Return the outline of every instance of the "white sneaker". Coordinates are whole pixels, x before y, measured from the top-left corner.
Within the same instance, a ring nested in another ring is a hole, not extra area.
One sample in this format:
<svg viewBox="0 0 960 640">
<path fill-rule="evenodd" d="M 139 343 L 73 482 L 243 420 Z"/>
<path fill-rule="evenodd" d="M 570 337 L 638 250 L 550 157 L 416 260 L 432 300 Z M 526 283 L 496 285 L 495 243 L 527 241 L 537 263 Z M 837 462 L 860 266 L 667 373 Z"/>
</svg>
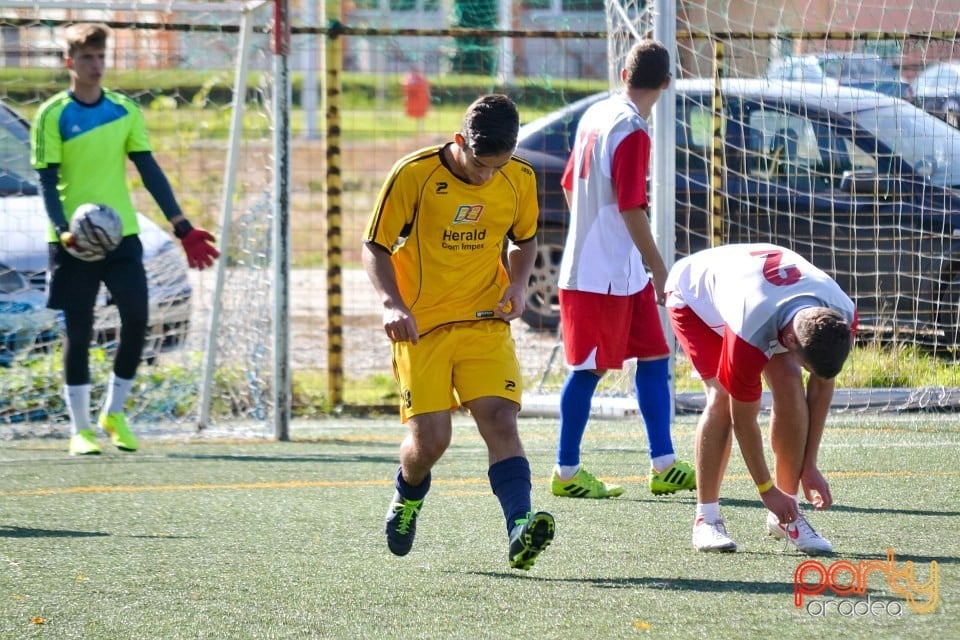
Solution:
<svg viewBox="0 0 960 640">
<path fill-rule="evenodd" d="M 734 552 L 736 549 L 736 544 L 727 534 L 724 522 L 722 518 L 716 522 L 712 523 L 707 523 L 701 515 L 697 519 L 693 527 L 692 536 L 692 544 L 697 551 L 706 552 Z"/>
<path fill-rule="evenodd" d="M 809 555 L 828 554 L 834 552 L 831 542 L 817 533 L 805 518 L 802 512 L 798 512 L 798 518 L 796 522 L 784 526 L 773 513 L 768 511 L 767 522 L 768 533 L 778 539 L 785 539 L 799 550 Z"/>
</svg>

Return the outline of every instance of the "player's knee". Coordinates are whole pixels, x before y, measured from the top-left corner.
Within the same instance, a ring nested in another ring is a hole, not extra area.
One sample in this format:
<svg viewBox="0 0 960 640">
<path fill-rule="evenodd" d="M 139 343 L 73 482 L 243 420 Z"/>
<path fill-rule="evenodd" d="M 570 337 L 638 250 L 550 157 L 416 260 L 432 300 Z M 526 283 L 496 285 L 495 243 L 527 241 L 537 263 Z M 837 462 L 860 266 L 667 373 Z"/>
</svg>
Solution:
<svg viewBox="0 0 960 640">
<path fill-rule="evenodd" d="M 429 461 L 433 464 L 440 459 L 450 444 L 450 438 L 436 437 L 438 438 L 421 439 L 417 441 L 416 448 L 419 454 L 418 457 L 420 460 Z"/>
<path fill-rule="evenodd" d="M 477 420 L 478 428 L 485 440 L 489 441 L 493 440 L 498 442 L 519 441 L 519 435 L 517 425 L 517 415 L 515 411 L 499 411 L 490 415 L 483 420 Z"/>
</svg>

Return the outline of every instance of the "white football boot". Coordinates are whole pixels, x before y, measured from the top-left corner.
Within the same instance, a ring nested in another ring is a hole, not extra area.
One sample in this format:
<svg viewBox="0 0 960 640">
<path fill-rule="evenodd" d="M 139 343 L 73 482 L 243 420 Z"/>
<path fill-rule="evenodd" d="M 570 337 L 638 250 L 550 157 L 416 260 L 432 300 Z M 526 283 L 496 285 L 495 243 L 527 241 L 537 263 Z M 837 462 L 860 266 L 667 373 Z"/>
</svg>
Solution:
<svg viewBox="0 0 960 640">
<path fill-rule="evenodd" d="M 692 544 L 697 551 L 706 552 L 736 552 L 736 544 L 727 534 L 724 522 L 722 518 L 713 523 L 706 522 L 701 515 L 694 524 L 692 534 Z"/>
<path fill-rule="evenodd" d="M 830 541 L 818 534 L 809 523 L 802 512 L 798 511 L 798 517 L 796 522 L 785 525 L 781 524 L 775 514 L 768 511 L 767 520 L 767 527 L 768 533 L 778 539 L 784 539 L 803 553 L 811 555 L 829 554 L 833 552 L 833 547 Z"/>
</svg>

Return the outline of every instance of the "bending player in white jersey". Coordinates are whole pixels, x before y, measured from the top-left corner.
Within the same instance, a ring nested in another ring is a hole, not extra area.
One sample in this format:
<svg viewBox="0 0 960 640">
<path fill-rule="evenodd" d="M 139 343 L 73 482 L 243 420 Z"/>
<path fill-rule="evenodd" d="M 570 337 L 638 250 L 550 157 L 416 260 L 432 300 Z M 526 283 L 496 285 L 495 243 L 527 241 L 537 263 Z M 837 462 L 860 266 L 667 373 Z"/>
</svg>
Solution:
<svg viewBox="0 0 960 640">
<path fill-rule="evenodd" d="M 720 487 L 735 434 L 747 467 L 768 510 L 767 531 L 809 554 L 833 552 L 831 543 L 816 532 L 806 520 L 798 504 L 801 484 L 806 498 L 818 509 L 830 508 L 832 499 L 828 482 L 817 467 L 817 455 L 834 389 L 834 377 L 840 372 L 851 348 L 857 321 L 855 305 L 832 278 L 793 251 L 772 244 L 740 244 L 707 249 L 680 260 L 671 268 L 666 285 L 668 313 L 677 339 L 704 385 L 707 403 L 698 423 L 695 448 L 698 501 L 692 537 L 693 546 L 700 551 L 734 551 L 737 546 L 727 533 L 719 509 Z M 767 467 L 758 420 L 763 376 L 773 397 L 770 440 L 775 462 L 775 478 Z M 803 369 L 810 372 L 804 387 Z"/>
</svg>

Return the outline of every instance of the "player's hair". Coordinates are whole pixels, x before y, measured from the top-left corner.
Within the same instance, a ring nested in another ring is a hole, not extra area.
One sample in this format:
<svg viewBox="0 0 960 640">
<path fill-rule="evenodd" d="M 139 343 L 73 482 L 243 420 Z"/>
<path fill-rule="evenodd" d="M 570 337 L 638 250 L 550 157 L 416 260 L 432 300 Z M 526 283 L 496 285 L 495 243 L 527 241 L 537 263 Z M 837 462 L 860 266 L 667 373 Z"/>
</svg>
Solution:
<svg viewBox="0 0 960 640">
<path fill-rule="evenodd" d="M 671 66 L 669 52 L 663 44 L 656 40 L 650 39 L 645 39 L 636 43 L 630 50 L 626 58 L 625 67 L 627 74 L 627 86 L 632 89 L 659 89 L 671 74 Z"/>
<path fill-rule="evenodd" d="M 91 47 L 105 49 L 108 40 L 112 33 L 109 27 L 101 23 L 78 23 L 67 26 L 64 32 L 65 44 L 64 52 L 66 57 L 72 58 L 78 50 L 84 47 Z"/>
<path fill-rule="evenodd" d="M 490 156 L 511 153 L 516 149 L 519 126 L 519 115 L 515 104 L 508 96 L 500 94 L 486 94 L 477 99 L 467 108 L 462 122 L 461 131 L 466 146 L 477 156 Z"/>
<path fill-rule="evenodd" d="M 852 346 L 852 337 L 850 325 L 842 315 L 833 309 L 822 307 L 802 309 L 796 316 L 795 329 L 798 342 L 800 347 L 798 355 L 807 363 L 815 374 L 826 379 L 832 379 L 840 372 Z"/>
</svg>

